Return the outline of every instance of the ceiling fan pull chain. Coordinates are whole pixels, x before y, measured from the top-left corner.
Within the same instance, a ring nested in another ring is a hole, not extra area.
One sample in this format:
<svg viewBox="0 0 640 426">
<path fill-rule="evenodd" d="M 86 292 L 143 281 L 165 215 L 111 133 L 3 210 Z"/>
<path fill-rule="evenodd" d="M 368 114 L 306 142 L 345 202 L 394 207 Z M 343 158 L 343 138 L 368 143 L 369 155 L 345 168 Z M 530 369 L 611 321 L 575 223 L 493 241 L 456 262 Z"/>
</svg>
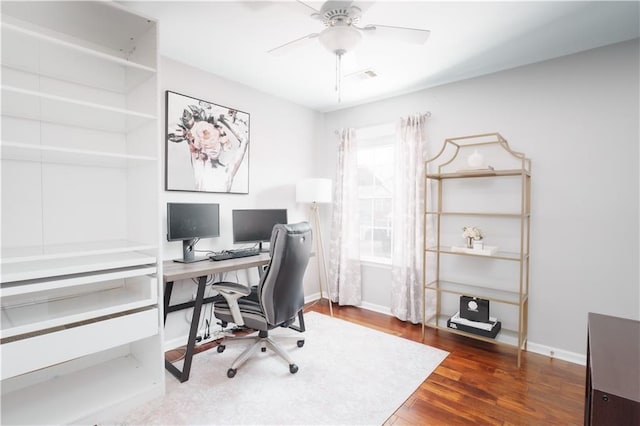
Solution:
<svg viewBox="0 0 640 426">
<path fill-rule="evenodd" d="M 338 54 L 337 57 L 338 64 L 337 71 L 337 79 L 338 99 L 339 104 L 341 101 L 341 91 L 342 75 L 341 71 L 342 63 L 341 65 L 342 54 Z"/>
<path fill-rule="evenodd" d="M 339 59 L 339 55 L 336 54 L 335 69 L 335 78 L 334 89 L 337 93 L 338 91 L 338 77 Z"/>
</svg>

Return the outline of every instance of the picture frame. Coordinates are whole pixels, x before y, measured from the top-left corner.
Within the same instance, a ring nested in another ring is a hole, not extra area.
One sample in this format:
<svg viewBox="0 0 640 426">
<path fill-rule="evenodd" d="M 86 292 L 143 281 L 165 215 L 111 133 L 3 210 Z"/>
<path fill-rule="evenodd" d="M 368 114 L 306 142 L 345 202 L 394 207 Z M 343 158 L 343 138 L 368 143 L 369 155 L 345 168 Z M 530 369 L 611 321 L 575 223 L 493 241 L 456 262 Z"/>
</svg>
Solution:
<svg viewBox="0 0 640 426">
<path fill-rule="evenodd" d="M 165 190 L 170 191 L 178 191 L 249 194 L 249 156 L 250 134 L 250 114 L 234 108 L 224 106 L 208 101 L 167 90 L 165 101 Z"/>
</svg>

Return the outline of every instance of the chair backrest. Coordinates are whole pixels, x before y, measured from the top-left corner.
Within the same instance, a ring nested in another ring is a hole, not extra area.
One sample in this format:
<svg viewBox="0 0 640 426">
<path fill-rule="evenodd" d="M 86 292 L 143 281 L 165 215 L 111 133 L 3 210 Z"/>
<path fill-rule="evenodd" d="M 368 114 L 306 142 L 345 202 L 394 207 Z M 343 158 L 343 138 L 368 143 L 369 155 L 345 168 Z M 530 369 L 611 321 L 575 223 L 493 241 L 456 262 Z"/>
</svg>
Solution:
<svg viewBox="0 0 640 426">
<path fill-rule="evenodd" d="M 312 234 L 310 225 L 305 221 L 297 224 L 275 225 L 272 232 L 270 243 L 271 260 L 261 279 L 258 290 L 260 301 L 268 323 L 273 326 L 277 326 L 292 320 L 304 306 L 304 299 L 303 277 L 308 264 L 312 245 Z"/>
</svg>

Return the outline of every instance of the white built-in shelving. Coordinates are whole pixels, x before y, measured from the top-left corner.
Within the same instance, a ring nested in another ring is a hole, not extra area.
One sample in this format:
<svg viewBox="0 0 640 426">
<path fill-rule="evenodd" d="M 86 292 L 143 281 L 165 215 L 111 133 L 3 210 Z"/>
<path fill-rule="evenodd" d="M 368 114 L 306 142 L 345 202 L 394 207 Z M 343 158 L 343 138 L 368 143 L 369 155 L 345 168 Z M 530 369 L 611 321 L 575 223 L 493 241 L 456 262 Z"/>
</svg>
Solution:
<svg viewBox="0 0 640 426">
<path fill-rule="evenodd" d="M 164 369 L 159 291 L 160 180 L 159 108 L 157 23 L 114 2 L 5 2 L 1 3 L 2 131 L 0 138 L 0 159 L 2 163 L 2 239 L 0 262 L 2 409 L 2 424 L 28 424 L 97 423 L 108 420 L 111 414 L 164 393 Z"/>
</svg>

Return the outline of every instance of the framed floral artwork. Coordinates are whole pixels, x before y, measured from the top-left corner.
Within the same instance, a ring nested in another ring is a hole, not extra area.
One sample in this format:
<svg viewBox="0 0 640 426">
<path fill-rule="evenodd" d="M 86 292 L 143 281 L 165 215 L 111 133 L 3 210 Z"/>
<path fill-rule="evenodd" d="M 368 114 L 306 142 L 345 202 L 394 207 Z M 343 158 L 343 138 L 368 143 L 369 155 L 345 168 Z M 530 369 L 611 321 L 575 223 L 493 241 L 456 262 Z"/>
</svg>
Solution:
<svg viewBox="0 0 640 426">
<path fill-rule="evenodd" d="M 249 178 L 250 114 L 236 109 L 166 90 L 166 125 L 165 188 L 169 191 L 185 191 L 248 194 Z"/>
</svg>

